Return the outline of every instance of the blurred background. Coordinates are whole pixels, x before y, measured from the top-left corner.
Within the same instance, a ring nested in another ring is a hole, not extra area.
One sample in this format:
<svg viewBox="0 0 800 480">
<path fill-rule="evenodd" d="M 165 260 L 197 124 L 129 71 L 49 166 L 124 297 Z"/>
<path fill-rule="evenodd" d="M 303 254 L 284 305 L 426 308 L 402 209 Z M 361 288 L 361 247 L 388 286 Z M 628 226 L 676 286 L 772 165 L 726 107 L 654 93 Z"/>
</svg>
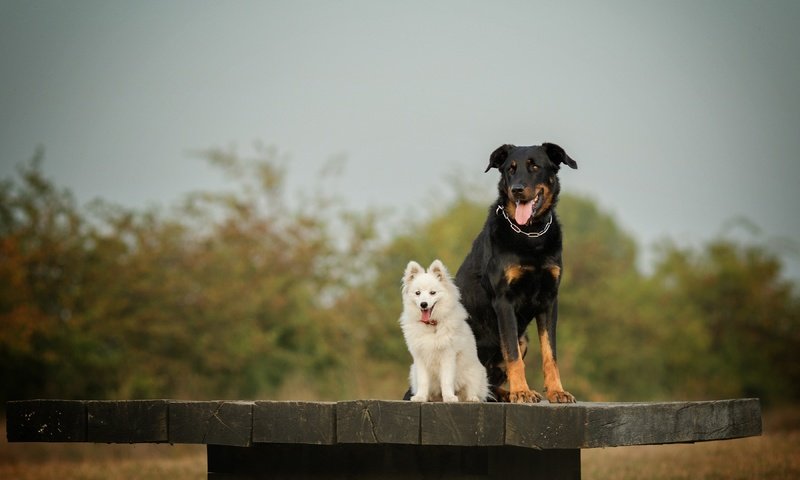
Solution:
<svg viewBox="0 0 800 480">
<path fill-rule="evenodd" d="M 616 2 L 173 2 L 0 2 L 0 400 L 47 397 L 68 398 L 306 399 L 401 398 L 410 361 L 399 327 L 401 273 L 410 258 L 425 264 L 438 257 L 455 273 L 481 226 L 496 192 L 497 172 L 483 173 L 490 153 L 501 144 L 559 143 L 579 164 L 578 170 L 563 169 L 559 214 L 565 234 L 564 273 L 560 299 L 559 358 L 564 387 L 585 401 L 670 400 L 759 397 L 768 410 L 800 401 L 800 217 L 796 212 L 800 174 L 800 56 L 800 3 L 792 1 Z M 538 353 L 528 358 L 529 383 L 541 387 Z"/>
<path fill-rule="evenodd" d="M 402 393 L 408 356 L 398 330 L 400 274 L 409 258 L 426 263 L 440 256 L 454 273 L 482 224 L 496 188 L 496 174 L 482 174 L 490 152 L 501 144 L 561 143 L 580 168 L 561 172 L 564 197 L 559 209 L 566 235 L 561 344 L 564 378 L 580 398 L 613 400 L 751 395 L 770 401 L 797 399 L 800 383 L 797 279 L 798 269 L 800 150 L 800 56 L 800 6 L 795 2 L 726 2 L 498 3 L 263 2 L 138 4 L 125 2 L 3 2 L 0 12 L 2 207 L 2 340 L 3 397 L 254 397 L 284 394 L 318 397 L 395 396 Z"/>
</svg>

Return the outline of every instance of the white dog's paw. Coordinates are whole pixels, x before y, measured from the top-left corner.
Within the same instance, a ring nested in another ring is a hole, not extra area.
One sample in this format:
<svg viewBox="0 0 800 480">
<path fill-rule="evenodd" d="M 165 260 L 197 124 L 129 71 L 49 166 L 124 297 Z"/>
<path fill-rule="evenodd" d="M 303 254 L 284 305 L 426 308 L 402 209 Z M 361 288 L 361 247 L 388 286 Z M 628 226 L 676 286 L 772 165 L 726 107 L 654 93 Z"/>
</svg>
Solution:
<svg viewBox="0 0 800 480">
<path fill-rule="evenodd" d="M 410 399 L 410 401 L 415 402 L 423 402 L 427 401 L 427 400 L 426 396 L 418 394 L 414 394 Z"/>
<path fill-rule="evenodd" d="M 446 402 L 458 402 L 459 400 L 457 396 L 455 395 L 443 395 L 443 401 Z"/>
<path fill-rule="evenodd" d="M 481 402 L 481 400 L 479 397 L 475 396 L 471 396 L 466 399 L 467 402 Z"/>
</svg>

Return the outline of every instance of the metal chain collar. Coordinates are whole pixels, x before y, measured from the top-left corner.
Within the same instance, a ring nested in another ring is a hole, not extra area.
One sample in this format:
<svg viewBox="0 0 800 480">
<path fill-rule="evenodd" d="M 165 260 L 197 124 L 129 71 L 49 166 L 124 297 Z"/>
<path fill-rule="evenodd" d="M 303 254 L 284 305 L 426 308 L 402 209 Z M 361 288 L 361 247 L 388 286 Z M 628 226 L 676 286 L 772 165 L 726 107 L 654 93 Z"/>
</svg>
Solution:
<svg viewBox="0 0 800 480">
<path fill-rule="evenodd" d="M 511 228 L 514 232 L 528 236 L 530 238 L 536 238 L 540 237 L 546 233 L 549 229 L 552 223 L 553 216 L 551 211 L 548 220 L 546 224 L 543 229 L 537 232 L 526 232 L 522 231 L 520 227 L 508 217 L 502 205 L 498 205 L 495 213 L 497 214 L 499 211 L 505 217 L 509 224 Z"/>
</svg>

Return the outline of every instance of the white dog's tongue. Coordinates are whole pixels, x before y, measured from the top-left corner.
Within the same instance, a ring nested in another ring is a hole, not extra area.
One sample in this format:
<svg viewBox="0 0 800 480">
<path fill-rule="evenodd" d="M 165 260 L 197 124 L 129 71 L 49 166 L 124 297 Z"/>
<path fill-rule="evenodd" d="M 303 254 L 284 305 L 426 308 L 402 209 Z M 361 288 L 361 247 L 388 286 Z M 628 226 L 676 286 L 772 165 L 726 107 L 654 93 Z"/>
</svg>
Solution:
<svg viewBox="0 0 800 480">
<path fill-rule="evenodd" d="M 520 202 L 516 202 L 515 217 L 516 224 L 523 225 L 527 224 L 533 212 L 533 201 L 525 202 Z"/>
<path fill-rule="evenodd" d="M 430 322 L 431 310 L 429 309 L 425 309 L 427 310 L 421 310 L 421 321 L 426 324 L 429 324 Z"/>
</svg>

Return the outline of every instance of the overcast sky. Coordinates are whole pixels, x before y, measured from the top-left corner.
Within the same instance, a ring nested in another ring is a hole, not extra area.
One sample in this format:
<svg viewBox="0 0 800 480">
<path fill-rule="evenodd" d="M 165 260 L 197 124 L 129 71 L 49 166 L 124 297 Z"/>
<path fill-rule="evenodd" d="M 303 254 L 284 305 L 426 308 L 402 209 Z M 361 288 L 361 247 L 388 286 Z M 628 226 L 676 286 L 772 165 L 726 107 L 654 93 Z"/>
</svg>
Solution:
<svg viewBox="0 0 800 480">
<path fill-rule="evenodd" d="M 490 152 L 501 144 L 559 143 L 580 164 L 577 171 L 562 169 L 562 190 L 591 196 L 638 239 L 645 252 L 664 236 L 692 245 L 715 237 L 729 219 L 744 215 L 762 228 L 762 238 L 800 239 L 800 193 L 800 1 L 459 2 L 317 1 L 254 2 L 0 1 L 0 178 L 7 178 L 41 146 L 45 147 L 45 172 L 84 203 L 98 196 L 127 206 L 171 205 L 189 190 L 222 188 L 222 178 L 190 152 L 211 147 L 237 147 L 242 154 L 251 153 L 254 142 L 273 145 L 290 157 L 290 193 L 311 195 L 303 186 L 332 157 L 346 158 L 344 172 L 330 187 L 354 205 L 379 205 L 424 216 L 430 201 L 456 177 L 495 187 L 495 175 L 483 174 Z"/>
</svg>

